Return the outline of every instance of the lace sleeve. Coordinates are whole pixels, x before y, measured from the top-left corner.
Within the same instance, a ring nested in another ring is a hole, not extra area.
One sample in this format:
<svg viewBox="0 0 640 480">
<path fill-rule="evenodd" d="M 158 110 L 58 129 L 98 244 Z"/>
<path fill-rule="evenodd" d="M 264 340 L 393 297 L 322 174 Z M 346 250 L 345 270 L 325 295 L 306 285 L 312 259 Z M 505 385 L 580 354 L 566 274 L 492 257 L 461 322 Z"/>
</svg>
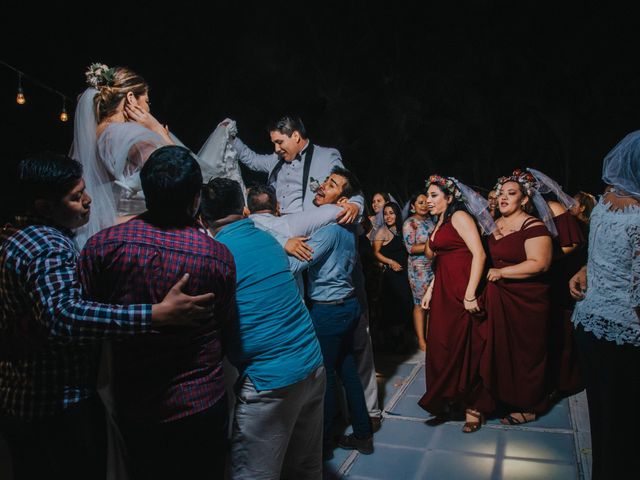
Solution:
<svg viewBox="0 0 640 480">
<path fill-rule="evenodd" d="M 629 297 L 632 306 L 636 308 L 640 307 L 640 225 L 631 225 L 628 230 L 630 237 L 630 243 L 632 252 L 631 267 L 631 277 Z"/>
</svg>

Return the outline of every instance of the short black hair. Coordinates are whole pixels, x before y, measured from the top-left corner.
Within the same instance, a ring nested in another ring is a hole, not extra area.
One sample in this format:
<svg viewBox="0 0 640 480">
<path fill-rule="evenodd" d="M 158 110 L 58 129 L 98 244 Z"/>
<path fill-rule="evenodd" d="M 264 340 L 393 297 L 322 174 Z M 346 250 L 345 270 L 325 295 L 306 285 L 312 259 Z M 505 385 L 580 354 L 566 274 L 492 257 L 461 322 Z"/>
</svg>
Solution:
<svg viewBox="0 0 640 480">
<path fill-rule="evenodd" d="M 272 186 L 264 184 L 255 184 L 248 188 L 247 193 L 247 208 L 252 213 L 263 210 L 267 210 L 273 213 L 276 211 L 277 199 L 275 190 Z"/>
<path fill-rule="evenodd" d="M 211 223 L 231 215 L 238 215 L 242 214 L 245 203 L 242 189 L 240 185 L 237 181 L 226 178 L 216 177 L 211 179 L 208 183 L 202 186 L 201 200 L 200 205 L 200 213 L 206 222 Z"/>
<path fill-rule="evenodd" d="M 21 208 L 23 212 L 31 211 L 37 199 L 45 199 L 53 201 L 58 201 L 71 191 L 82 177 L 82 165 L 77 161 L 65 155 L 54 153 L 50 151 L 41 151 L 20 161 L 17 168 L 17 190 L 22 203 Z"/>
<path fill-rule="evenodd" d="M 345 168 L 338 166 L 334 166 L 330 174 L 335 174 L 345 178 L 346 182 L 342 190 L 342 196 L 349 198 L 357 194 L 361 193 L 361 186 L 359 181 L 353 172 L 350 171 Z"/>
<path fill-rule="evenodd" d="M 192 204 L 199 192 L 202 184 L 202 175 L 200 167 L 191 151 L 183 146 L 167 145 L 157 149 L 149 156 L 140 173 L 142 187 L 145 197 L 146 207 L 151 214 L 169 221 L 184 217 L 187 210 Z"/>
<path fill-rule="evenodd" d="M 422 188 L 417 190 L 412 193 L 409 199 L 409 208 L 411 208 L 415 203 L 420 195 L 422 195 L 427 196 L 427 192 L 426 189 Z M 387 200 L 388 203 L 391 200 Z"/>
<path fill-rule="evenodd" d="M 280 133 L 291 137 L 294 131 L 298 131 L 303 140 L 307 138 L 307 134 L 306 129 L 300 117 L 296 115 L 288 114 L 276 120 L 272 120 L 268 125 L 268 132 L 278 131 Z"/>
</svg>

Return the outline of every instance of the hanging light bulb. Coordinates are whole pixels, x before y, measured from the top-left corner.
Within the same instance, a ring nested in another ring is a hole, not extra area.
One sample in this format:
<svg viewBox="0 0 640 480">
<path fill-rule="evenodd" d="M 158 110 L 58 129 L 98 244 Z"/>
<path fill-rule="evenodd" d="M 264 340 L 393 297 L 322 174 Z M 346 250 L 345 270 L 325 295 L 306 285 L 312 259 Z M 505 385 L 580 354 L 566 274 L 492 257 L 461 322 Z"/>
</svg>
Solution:
<svg viewBox="0 0 640 480">
<path fill-rule="evenodd" d="M 68 115 L 66 109 L 66 100 L 64 96 L 63 99 L 63 104 L 59 119 L 63 122 L 69 121 L 68 120 Z"/>
<path fill-rule="evenodd" d="M 22 105 L 26 103 L 26 101 L 22 87 L 21 81 L 22 75 L 20 72 L 18 75 L 18 88 L 16 98 L 16 102 L 20 105 Z"/>
</svg>

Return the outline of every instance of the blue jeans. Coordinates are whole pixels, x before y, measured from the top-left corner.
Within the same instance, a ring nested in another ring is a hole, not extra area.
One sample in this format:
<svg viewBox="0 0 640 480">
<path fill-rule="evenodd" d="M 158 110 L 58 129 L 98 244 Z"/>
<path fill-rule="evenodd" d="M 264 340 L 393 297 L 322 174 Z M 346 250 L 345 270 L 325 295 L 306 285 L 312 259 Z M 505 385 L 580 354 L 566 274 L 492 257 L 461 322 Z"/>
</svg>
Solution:
<svg viewBox="0 0 640 480">
<path fill-rule="evenodd" d="M 323 355 L 327 379 L 324 408 L 324 442 L 325 448 L 331 448 L 331 433 L 337 406 L 336 389 L 336 373 L 340 378 L 344 388 L 354 433 L 357 438 L 365 438 L 372 435 L 372 427 L 365 400 L 362 383 L 358 375 L 354 354 L 354 332 L 359 320 L 360 308 L 358 300 L 354 297 L 341 304 L 327 304 L 313 303 L 310 312 Z"/>
</svg>

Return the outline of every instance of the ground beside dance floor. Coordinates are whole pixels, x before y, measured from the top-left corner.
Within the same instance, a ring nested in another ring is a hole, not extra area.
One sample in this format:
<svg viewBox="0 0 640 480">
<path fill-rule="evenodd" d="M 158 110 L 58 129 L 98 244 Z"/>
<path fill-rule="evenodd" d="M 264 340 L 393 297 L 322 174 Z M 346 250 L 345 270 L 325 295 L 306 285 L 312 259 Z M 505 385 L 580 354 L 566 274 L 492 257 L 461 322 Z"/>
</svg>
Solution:
<svg viewBox="0 0 640 480">
<path fill-rule="evenodd" d="M 325 464 L 324 479 L 387 480 L 501 479 L 588 480 L 591 476 L 590 438 L 587 403 L 584 391 L 557 403 L 550 412 L 533 422 L 518 426 L 503 426 L 497 418 L 487 419 L 487 423 L 478 431 L 470 434 L 461 433 L 463 422 L 453 421 L 434 427 L 424 423 L 431 416 L 416 404 L 425 390 L 424 353 L 418 352 L 413 355 L 402 356 L 376 355 L 376 364 L 381 399 L 384 406 L 382 427 L 375 435 L 375 452 L 371 455 L 363 455 L 355 451 L 336 449 L 334 458 Z"/>
</svg>

